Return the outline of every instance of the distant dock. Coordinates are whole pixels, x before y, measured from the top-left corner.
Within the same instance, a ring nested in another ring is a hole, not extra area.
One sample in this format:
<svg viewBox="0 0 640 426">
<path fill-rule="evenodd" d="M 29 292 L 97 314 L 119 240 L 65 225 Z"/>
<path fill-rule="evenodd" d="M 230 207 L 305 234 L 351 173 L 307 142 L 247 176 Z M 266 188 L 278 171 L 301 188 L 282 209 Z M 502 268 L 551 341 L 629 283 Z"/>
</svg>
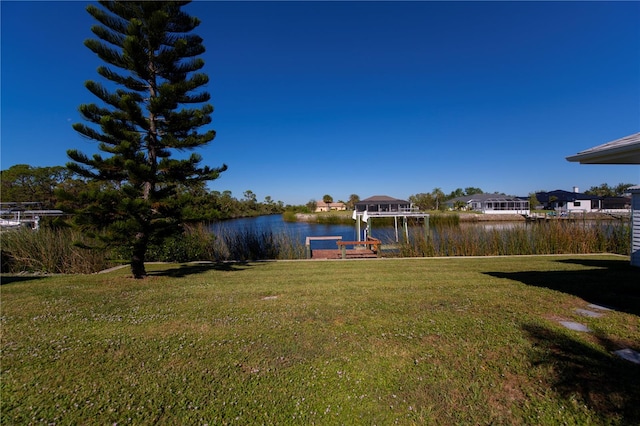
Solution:
<svg viewBox="0 0 640 426">
<path fill-rule="evenodd" d="M 18 229 L 24 227 L 28 227 L 34 230 L 38 230 L 41 217 L 55 217 L 64 215 L 64 211 L 49 209 L 32 209 L 42 204 L 37 202 L 26 202 L 22 203 L 16 202 L 8 202 L 6 203 L 0 203 L 0 229 L 5 230 Z"/>
</svg>

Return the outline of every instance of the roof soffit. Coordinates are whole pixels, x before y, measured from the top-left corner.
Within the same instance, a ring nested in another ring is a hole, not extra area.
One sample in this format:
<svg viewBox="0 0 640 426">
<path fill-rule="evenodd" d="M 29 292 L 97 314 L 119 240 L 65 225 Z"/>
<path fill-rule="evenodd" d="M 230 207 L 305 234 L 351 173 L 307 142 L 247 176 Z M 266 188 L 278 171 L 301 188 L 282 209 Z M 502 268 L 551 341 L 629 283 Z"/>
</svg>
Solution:
<svg viewBox="0 0 640 426">
<path fill-rule="evenodd" d="M 637 133 L 582 151 L 573 156 L 565 157 L 569 162 L 578 162 L 582 164 L 640 164 L 640 133 Z"/>
</svg>

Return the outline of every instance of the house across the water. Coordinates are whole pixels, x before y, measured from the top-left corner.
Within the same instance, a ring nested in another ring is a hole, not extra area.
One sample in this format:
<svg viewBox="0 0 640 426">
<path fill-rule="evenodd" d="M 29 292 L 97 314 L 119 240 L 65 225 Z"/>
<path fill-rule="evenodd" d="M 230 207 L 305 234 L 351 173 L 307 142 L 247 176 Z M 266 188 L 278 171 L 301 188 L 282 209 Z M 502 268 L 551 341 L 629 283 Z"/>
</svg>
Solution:
<svg viewBox="0 0 640 426">
<path fill-rule="evenodd" d="M 573 191 L 557 190 L 546 192 L 540 192 L 536 193 L 536 199 L 540 202 L 543 209 L 550 210 L 554 210 L 560 213 L 567 213 L 590 212 L 599 210 L 601 197 L 584 194 L 580 193 L 577 187 L 574 187 Z"/>
<path fill-rule="evenodd" d="M 397 199 L 383 195 L 376 195 L 360 201 L 355 206 L 355 210 L 358 212 L 362 212 L 366 211 L 371 212 L 406 212 L 411 210 L 411 203 L 405 200 Z"/>
<path fill-rule="evenodd" d="M 346 210 L 346 206 L 344 203 L 340 202 L 333 202 L 327 203 L 323 201 L 317 201 L 316 206 L 315 212 L 343 211 Z"/>
<path fill-rule="evenodd" d="M 355 204 L 355 209 L 352 216 L 356 223 L 356 229 L 358 241 L 365 240 L 372 235 L 372 220 L 379 218 L 393 218 L 395 227 L 395 241 L 399 242 L 399 221 L 401 221 L 404 232 L 405 238 L 408 242 L 409 236 L 409 231 L 408 229 L 409 219 L 422 222 L 426 235 L 429 231 L 429 214 L 421 212 L 406 200 L 398 199 L 383 195 L 376 195 L 363 200 Z M 360 230 L 360 222 L 366 223 L 365 235 L 363 239 Z"/>
<path fill-rule="evenodd" d="M 445 204 L 451 209 L 459 209 L 472 211 L 476 211 L 488 214 L 512 214 L 529 215 L 530 209 L 528 198 L 509 196 L 497 194 L 475 194 L 472 195 L 454 198 L 446 201 Z"/>
<path fill-rule="evenodd" d="M 629 212 L 631 207 L 631 197 L 606 197 L 602 199 L 601 207 L 601 211 L 608 213 L 625 212 Z"/>
<path fill-rule="evenodd" d="M 627 213 L 630 211 L 631 201 L 631 197 L 602 197 L 580 193 L 577 187 L 573 187 L 574 191 L 556 190 L 548 192 L 540 192 L 536 193 L 536 198 L 541 204 L 541 208 L 549 210 L 554 210 L 562 214 L 597 212 L 608 213 Z"/>
</svg>

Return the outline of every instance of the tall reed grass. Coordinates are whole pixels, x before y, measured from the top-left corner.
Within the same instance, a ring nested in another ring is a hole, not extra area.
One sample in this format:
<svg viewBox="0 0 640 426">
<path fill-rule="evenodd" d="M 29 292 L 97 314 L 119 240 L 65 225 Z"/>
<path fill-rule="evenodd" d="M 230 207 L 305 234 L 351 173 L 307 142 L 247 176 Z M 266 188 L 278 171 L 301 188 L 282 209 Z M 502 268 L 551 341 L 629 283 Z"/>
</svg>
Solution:
<svg viewBox="0 0 640 426">
<path fill-rule="evenodd" d="M 17 230 L 5 231 L 0 234 L 0 253 L 2 268 L 2 272 L 29 272 L 52 273 L 90 273 L 108 268 L 115 265 L 109 252 L 88 249 L 79 247 L 72 243 L 77 242 L 88 243 L 87 239 L 78 231 L 68 228 L 48 228 L 44 227 L 37 231 L 26 228 L 22 228 Z"/>
<path fill-rule="evenodd" d="M 503 255 L 550 254 L 614 253 L 628 255 L 630 251 L 630 226 L 625 223 L 588 223 L 568 221 L 552 221 L 547 223 L 533 224 L 522 226 L 499 228 L 490 228 L 475 226 L 464 227 L 456 226 L 436 226 L 428 236 L 421 230 L 411 229 L 409 241 L 400 244 L 399 254 L 406 257 L 435 256 L 480 256 Z"/>
<path fill-rule="evenodd" d="M 215 236 L 213 246 L 213 250 L 215 254 L 213 260 L 236 260 L 243 261 L 250 260 L 273 259 L 283 260 L 290 259 L 301 259 L 305 257 L 305 248 L 303 244 L 295 238 L 286 234 L 277 234 L 270 231 L 259 231 L 246 230 L 239 232 L 227 232 Z"/>
<path fill-rule="evenodd" d="M 630 225 L 624 222 L 589 223 L 562 221 L 492 229 L 480 226 L 455 225 L 456 219 L 452 217 L 434 225 L 427 236 L 421 226 L 411 227 L 408 242 L 401 243 L 396 255 L 407 257 L 555 254 L 614 253 L 626 255 L 630 253 Z M 250 229 L 236 232 L 227 231 L 214 235 L 206 224 L 186 227 L 184 234 L 165 240 L 162 244 L 150 245 L 146 261 L 186 262 L 191 261 L 245 261 L 269 259 L 305 259 L 305 248 L 300 239 L 291 235 Z M 80 232 L 67 228 L 50 229 L 44 228 L 36 232 L 26 229 L 1 234 L 0 243 L 2 262 L 2 272 L 13 273 L 25 271 L 51 273 L 92 273 L 128 261 L 126 250 L 96 251 L 76 247 L 73 242 L 78 241 L 87 242 Z M 383 256 L 392 256 L 394 252 L 384 251 Z"/>
<path fill-rule="evenodd" d="M 460 215 L 453 213 L 447 214 L 431 214 L 429 218 L 429 225 L 432 227 L 447 226 L 456 226 L 460 224 Z"/>
<path fill-rule="evenodd" d="M 284 234 L 279 234 L 268 231 L 260 231 L 248 229 L 236 232 L 230 231 L 224 231 L 219 234 L 214 234 L 206 224 L 185 226 L 185 231 L 180 235 L 165 239 L 162 244 L 153 244 L 148 247 L 146 261 L 178 262 L 201 261 L 226 261 L 230 260 L 243 261 L 269 259 L 298 259 L 304 257 L 304 245 L 292 237 Z M 127 258 L 127 255 L 119 257 Z"/>
</svg>

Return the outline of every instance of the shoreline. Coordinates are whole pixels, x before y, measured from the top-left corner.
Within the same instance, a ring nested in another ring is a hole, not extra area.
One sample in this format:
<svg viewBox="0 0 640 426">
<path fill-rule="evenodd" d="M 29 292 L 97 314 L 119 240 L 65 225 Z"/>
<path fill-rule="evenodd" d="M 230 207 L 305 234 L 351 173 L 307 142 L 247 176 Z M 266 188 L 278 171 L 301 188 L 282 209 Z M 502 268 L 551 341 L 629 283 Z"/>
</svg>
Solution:
<svg viewBox="0 0 640 426">
<path fill-rule="evenodd" d="M 454 215 L 458 216 L 460 223 L 493 222 L 524 222 L 528 220 L 524 215 L 516 214 L 502 214 L 480 213 L 443 213 L 442 216 Z M 615 214 L 596 212 L 591 212 L 582 214 L 575 214 L 569 217 L 557 217 L 549 218 L 548 220 L 615 220 L 628 219 L 631 217 L 622 213 Z M 318 223 L 319 213 L 295 213 L 296 222 Z M 337 220 L 353 220 L 350 216 L 345 214 L 345 215 L 336 216 Z M 430 216 L 440 215 L 437 213 Z"/>
</svg>

